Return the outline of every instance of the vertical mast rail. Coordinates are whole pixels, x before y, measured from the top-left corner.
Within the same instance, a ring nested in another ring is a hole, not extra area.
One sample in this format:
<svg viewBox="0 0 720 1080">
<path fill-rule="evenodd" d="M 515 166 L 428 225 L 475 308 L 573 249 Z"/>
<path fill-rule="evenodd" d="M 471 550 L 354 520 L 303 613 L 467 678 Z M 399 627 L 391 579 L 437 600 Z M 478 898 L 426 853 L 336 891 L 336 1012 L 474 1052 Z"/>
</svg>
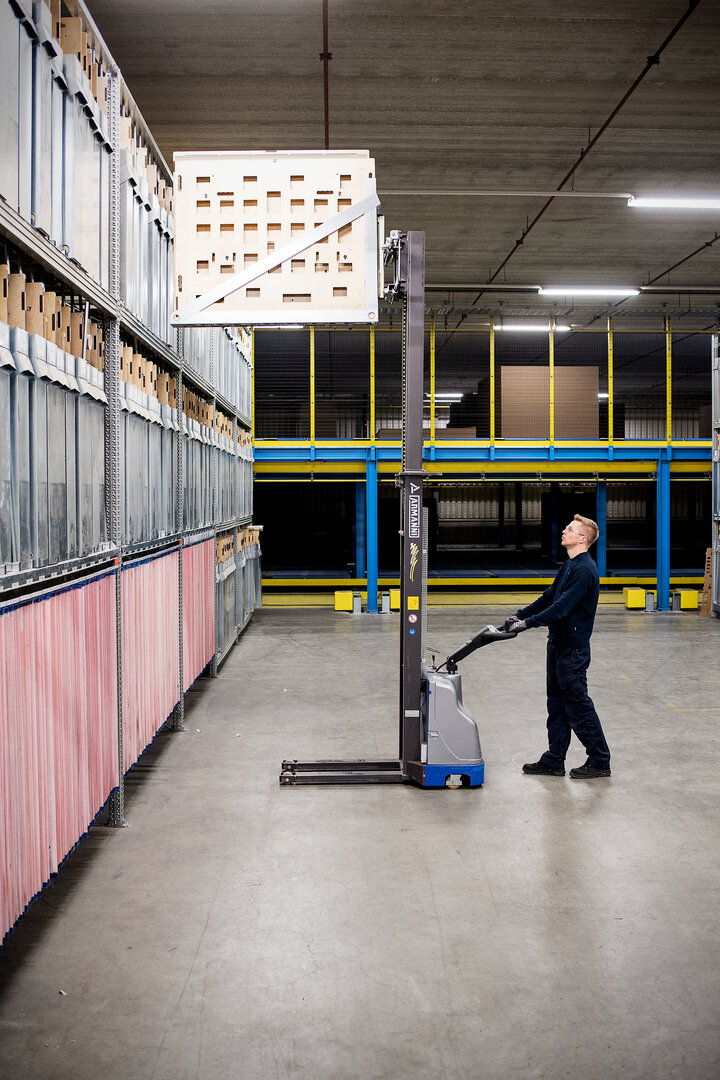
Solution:
<svg viewBox="0 0 720 1080">
<path fill-rule="evenodd" d="M 409 776 L 414 762 L 420 763 L 421 749 L 420 711 L 421 701 L 423 539 L 422 532 L 423 480 L 422 457 L 423 434 L 424 302 L 424 256 L 425 238 L 423 233 L 411 232 L 401 239 L 401 277 L 406 282 L 403 303 L 403 427 L 402 468 L 398 481 L 402 488 L 401 643 L 400 754 L 403 776 Z"/>
</svg>

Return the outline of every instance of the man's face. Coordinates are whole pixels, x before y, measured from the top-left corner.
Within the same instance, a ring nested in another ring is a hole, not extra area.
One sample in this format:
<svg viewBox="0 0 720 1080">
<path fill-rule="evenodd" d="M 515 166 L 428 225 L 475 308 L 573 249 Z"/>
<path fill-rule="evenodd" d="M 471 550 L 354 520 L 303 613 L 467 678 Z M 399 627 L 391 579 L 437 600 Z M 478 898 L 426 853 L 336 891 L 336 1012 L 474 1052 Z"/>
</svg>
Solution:
<svg viewBox="0 0 720 1080">
<path fill-rule="evenodd" d="M 566 526 L 562 533 L 561 542 L 563 547 L 571 550 L 578 546 L 583 544 L 586 538 L 578 522 L 573 521 Z"/>
</svg>

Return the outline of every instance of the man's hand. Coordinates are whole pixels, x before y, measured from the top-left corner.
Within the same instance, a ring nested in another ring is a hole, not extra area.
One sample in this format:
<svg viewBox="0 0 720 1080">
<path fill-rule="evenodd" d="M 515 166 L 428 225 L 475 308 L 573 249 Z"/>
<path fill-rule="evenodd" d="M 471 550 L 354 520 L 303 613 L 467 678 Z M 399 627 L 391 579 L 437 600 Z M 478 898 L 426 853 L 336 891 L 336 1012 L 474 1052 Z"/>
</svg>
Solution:
<svg viewBox="0 0 720 1080">
<path fill-rule="evenodd" d="M 518 613 L 517 612 L 512 615 L 508 617 L 502 625 L 501 629 L 506 632 L 510 630 L 519 619 Z"/>
<path fill-rule="evenodd" d="M 513 620 L 508 620 L 504 626 L 503 629 L 509 632 L 519 633 L 527 629 L 526 622 L 516 618 Z"/>
</svg>

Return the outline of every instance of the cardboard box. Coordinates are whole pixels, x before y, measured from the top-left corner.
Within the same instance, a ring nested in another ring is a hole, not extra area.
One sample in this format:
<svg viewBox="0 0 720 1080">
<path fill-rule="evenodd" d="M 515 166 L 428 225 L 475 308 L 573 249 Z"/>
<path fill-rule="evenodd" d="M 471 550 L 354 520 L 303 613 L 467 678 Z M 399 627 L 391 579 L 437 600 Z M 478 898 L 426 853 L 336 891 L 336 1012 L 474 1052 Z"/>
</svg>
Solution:
<svg viewBox="0 0 720 1080">
<path fill-rule="evenodd" d="M 91 60 L 88 66 L 88 76 L 93 96 L 97 101 L 98 93 L 98 64 Z"/>
<path fill-rule="evenodd" d="M 436 428 L 434 434 L 435 440 L 459 440 L 463 441 L 476 439 L 477 432 L 475 427 L 454 427 Z M 424 432 L 424 439 L 430 439 L 430 431 L 428 430 Z"/>
<path fill-rule="evenodd" d="M 77 358 L 82 358 L 83 354 L 84 322 L 84 315 L 80 312 L 71 312 L 70 317 L 70 329 L 68 337 L 69 347 L 68 351 Z"/>
<path fill-rule="evenodd" d="M 51 291 L 46 291 L 43 300 L 43 332 L 45 339 L 56 345 L 56 331 L 57 309 L 58 299 L 56 293 Z"/>
<path fill-rule="evenodd" d="M 56 333 L 56 344 L 59 349 L 65 350 L 65 325 L 67 320 L 69 320 L 70 309 L 64 304 L 61 297 L 57 295 L 56 300 L 56 317 L 55 321 Z"/>
<path fill-rule="evenodd" d="M 50 0 L 49 4 L 51 13 L 52 23 L 52 34 L 55 40 L 59 42 L 61 31 L 60 27 L 61 15 L 61 0 Z"/>
<path fill-rule="evenodd" d="M 133 353 L 133 382 L 136 387 L 144 392 L 145 389 L 145 359 L 141 354 Z"/>
<path fill-rule="evenodd" d="M 101 370 L 100 365 L 99 340 L 99 329 L 94 323 L 89 323 L 86 335 L 86 352 L 85 356 L 86 362 L 95 368 Z"/>
<path fill-rule="evenodd" d="M 165 405 L 169 405 L 169 376 L 165 373 L 158 373 L 157 386 L 157 398 L 160 403 Z"/>
<path fill-rule="evenodd" d="M 44 337 L 45 330 L 44 321 L 44 285 L 39 282 L 27 282 L 25 287 L 26 299 L 26 329 L 28 333 Z"/>
<path fill-rule="evenodd" d="M 121 116 L 119 123 L 119 139 L 121 148 L 132 151 L 134 144 L 134 138 L 133 123 L 131 117 Z"/>
<path fill-rule="evenodd" d="M 102 327 L 98 326 L 95 326 L 95 347 L 98 361 L 97 366 L 100 371 L 105 371 L 105 359 L 104 336 Z"/>
<path fill-rule="evenodd" d="M 129 346 L 124 346 L 121 348 L 120 363 L 120 379 L 128 384 L 133 382 L 133 349 Z"/>
<path fill-rule="evenodd" d="M 25 291 L 26 279 L 24 274 L 18 273 L 8 275 L 8 298 L 7 302 L 8 310 L 8 324 L 12 327 L 26 329 L 26 295 Z"/>
<path fill-rule="evenodd" d="M 67 55 L 75 55 L 82 61 L 83 50 L 86 46 L 86 36 L 83 31 L 82 19 L 78 17 L 70 18 L 69 17 L 60 19 L 60 44 L 63 52 Z"/>
<path fill-rule="evenodd" d="M 108 110 L 108 102 L 107 98 L 108 90 L 108 80 L 106 76 L 98 74 L 96 84 L 96 100 L 101 111 L 106 115 Z"/>
<path fill-rule="evenodd" d="M 504 365 L 500 369 L 500 414 L 495 425 L 502 439 L 550 439 L 550 371 L 548 366 Z M 554 439 L 595 439 L 599 438 L 598 369 L 592 366 L 556 366 L 554 368 L 554 386 L 555 414 Z"/>
<path fill-rule="evenodd" d="M 8 282 L 9 272 L 6 264 L 0 264 L 0 322 L 8 324 Z"/>
</svg>

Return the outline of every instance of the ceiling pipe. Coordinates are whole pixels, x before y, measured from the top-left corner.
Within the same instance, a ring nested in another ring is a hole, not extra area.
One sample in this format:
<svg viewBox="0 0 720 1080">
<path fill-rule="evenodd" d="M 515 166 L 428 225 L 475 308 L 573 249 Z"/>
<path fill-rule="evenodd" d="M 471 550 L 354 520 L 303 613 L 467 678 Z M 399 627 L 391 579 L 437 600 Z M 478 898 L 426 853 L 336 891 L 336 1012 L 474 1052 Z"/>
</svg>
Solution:
<svg viewBox="0 0 720 1080">
<path fill-rule="evenodd" d="M 650 280 L 644 288 L 652 288 L 656 282 L 678 267 L 712 246 L 720 239 L 720 235 L 715 233 L 714 238 L 706 242 L 694 251 L 665 270 L 654 278 Z"/>
<path fill-rule="evenodd" d="M 652 68 L 659 64 L 661 55 L 695 10 L 701 0 L 690 0 L 688 8 L 672 29 L 655 53 L 648 57 L 646 65 L 623 97 L 600 127 L 597 132 L 580 154 L 558 186 L 555 193 L 548 199 L 533 220 L 527 225 L 509 253 L 491 276 L 488 283 L 492 283 L 503 269 L 531 231 L 547 211 L 560 191 L 572 177 L 629 99 L 633 95 Z M 477 302 L 483 294 L 481 289 L 473 303 Z"/>
<path fill-rule="evenodd" d="M 542 197 L 550 196 L 551 198 L 562 197 L 580 199 L 584 198 L 599 199 L 617 199 L 625 201 L 633 197 L 631 193 L 619 192 L 551 191 L 539 190 L 476 189 L 470 190 L 431 191 L 427 190 L 390 190 L 377 192 L 380 197 L 400 196 L 411 197 Z"/>
</svg>

